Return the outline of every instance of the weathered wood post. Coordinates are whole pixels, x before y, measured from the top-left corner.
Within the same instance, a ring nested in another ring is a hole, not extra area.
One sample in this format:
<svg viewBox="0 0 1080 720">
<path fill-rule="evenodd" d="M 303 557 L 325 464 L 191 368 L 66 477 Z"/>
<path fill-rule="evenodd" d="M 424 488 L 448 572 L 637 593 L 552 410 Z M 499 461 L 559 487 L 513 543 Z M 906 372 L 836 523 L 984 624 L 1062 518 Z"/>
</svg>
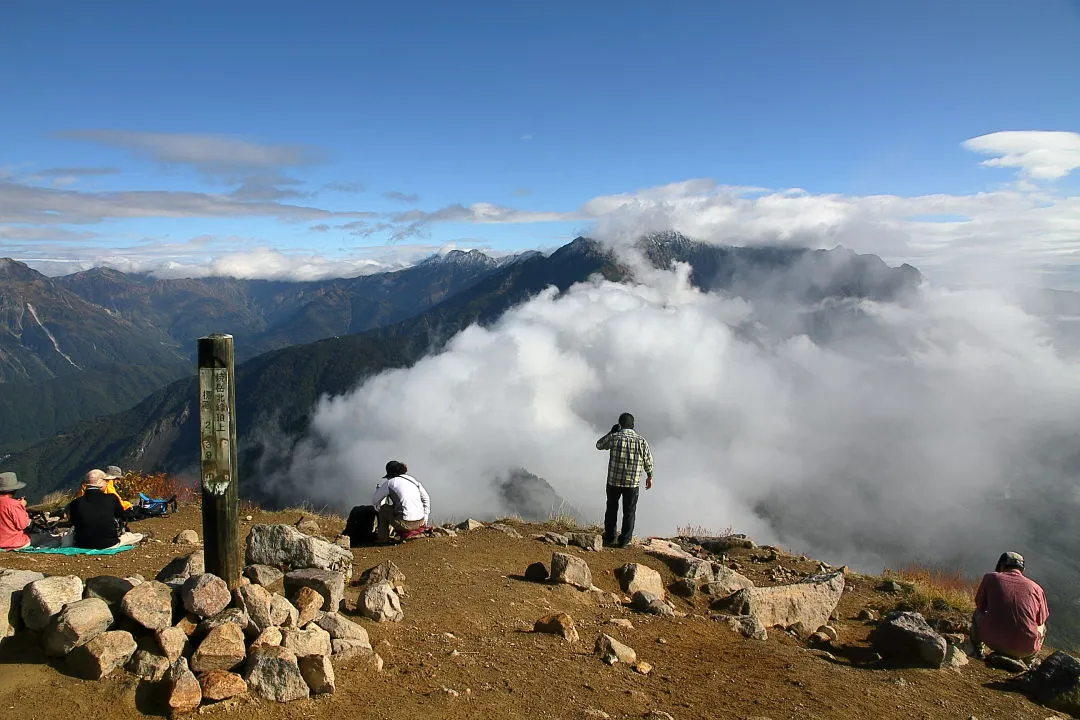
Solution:
<svg viewBox="0 0 1080 720">
<path fill-rule="evenodd" d="M 203 548 L 206 572 L 220 576 L 232 590 L 239 585 L 242 569 L 238 519 L 239 505 L 235 416 L 234 356 L 233 336 L 228 334 L 213 334 L 198 340 L 200 446 L 203 536 Z"/>
</svg>

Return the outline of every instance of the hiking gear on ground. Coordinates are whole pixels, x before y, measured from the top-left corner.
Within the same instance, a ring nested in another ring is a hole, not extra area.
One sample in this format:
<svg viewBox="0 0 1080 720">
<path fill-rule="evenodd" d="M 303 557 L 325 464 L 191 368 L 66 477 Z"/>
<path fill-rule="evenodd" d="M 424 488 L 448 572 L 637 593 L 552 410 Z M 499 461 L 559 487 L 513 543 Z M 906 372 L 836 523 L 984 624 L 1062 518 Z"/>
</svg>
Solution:
<svg viewBox="0 0 1080 720">
<path fill-rule="evenodd" d="M 153 499 L 140 492 L 138 504 L 132 506 L 125 511 L 124 518 L 128 522 L 166 516 L 171 512 L 176 512 L 178 505 L 177 496 L 174 495 L 167 499 Z"/>
<path fill-rule="evenodd" d="M 342 534 L 350 538 L 350 547 L 358 547 L 373 543 L 376 539 L 377 513 L 376 507 L 369 505 L 355 507 L 351 510 L 344 530 Z"/>
</svg>

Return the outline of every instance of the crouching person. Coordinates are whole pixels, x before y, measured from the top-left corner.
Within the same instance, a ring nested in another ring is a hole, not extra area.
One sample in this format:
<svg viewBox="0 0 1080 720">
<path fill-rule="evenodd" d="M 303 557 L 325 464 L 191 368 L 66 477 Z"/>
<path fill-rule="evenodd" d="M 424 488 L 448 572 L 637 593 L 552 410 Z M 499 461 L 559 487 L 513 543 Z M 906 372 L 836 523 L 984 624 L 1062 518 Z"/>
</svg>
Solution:
<svg viewBox="0 0 1080 720">
<path fill-rule="evenodd" d="M 69 504 L 67 512 L 73 528 L 70 545 L 74 547 L 86 549 L 104 549 L 124 545 L 133 545 L 144 539 L 141 534 L 122 531 L 124 509 L 118 496 L 114 493 L 106 492 L 107 480 L 106 473 L 97 468 L 88 472 L 83 484 L 84 492 Z"/>
<path fill-rule="evenodd" d="M 985 645 L 993 653 L 986 659 L 990 664 L 1021 671 L 1041 650 L 1049 613 L 1043 590 L 1037 583 L 1024 576 L 1024 558 L 1017 552 L 1006 552 L 1000 556 L 994 572 L 984 575 L 976 594 L 976 610 L 972 620 L 971 639 L 977 655 L 981 656 Z"/>
<path fill-rule="evenodd" d="M 430 513 L 430 501 L 427 491 L 418 480 L 407 474 L 407 468 L 404 463 L 393 460 L 386 464 L 382 483 L 378 485 L 373 496 L 372 505 L 378 509 L 378 519 L 377 542 L 384 543 L 389 542 L 392 530 L 403 540 L 427 526 Z"/>
</svg>

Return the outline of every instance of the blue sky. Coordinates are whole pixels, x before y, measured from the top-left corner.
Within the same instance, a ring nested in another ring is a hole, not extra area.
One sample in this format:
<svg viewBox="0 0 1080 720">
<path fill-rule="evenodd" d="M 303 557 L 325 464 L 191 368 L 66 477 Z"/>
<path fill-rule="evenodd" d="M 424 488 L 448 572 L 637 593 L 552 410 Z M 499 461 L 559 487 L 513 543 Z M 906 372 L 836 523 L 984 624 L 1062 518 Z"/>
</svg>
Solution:
<svg viewBox="0 0 1080 720">
<path fill-rule="evenodd" d="M 411 3 L 281 2 L 85 3 L 15 0 L 0 6 L 0 250 L 47 270 L 105 261 L 129 269 L 149 269 L 168 261 L 205 268 L 221 258 L 291 258 L 303 253 L 314 265 L 345 272 L 338 260 L 406 260 L 447 244 L 513 249 L 554 246 L 595 225 L 598 216 L 580 210 L 593 198 L 634 193 L 636 208 L 659 202 L 649 189 L 706 177 L 720 186 L 804 190 L 814 198 L 856 198 L 862 222 L 868 197 L 914 198 L 945 194 L 956 201 L 944 209 L 926 201 L 904 217 L 982 219 L 968 206 L 978 192 L 1005 192 L 997 211 L 1024 193 L 1033 212 L 1051 204 L 1072 223 L 1080 171 L 1080 2 L 733 3 L 549 2 L 533 6 L 507 2 Z M 853 239 L 848 210 L 839 221 L 814 216 L 792 232 L 825 228 L 817 244 Z M 921 259 L 940 240 L 920 237 L 912 244 L 851 243 L 891 257 Z M 1058 131 L 1056 136 L 1009 136 L 974 153 L 963 142 L 1003 131 Z M 726 226 L 721 241 L 769 241 L 752 232 Z M 281 263 L 268 263 L 239 272 L 281 273 Z M 1000 168 L 980 163 L 1020 153 Z"/>
</svg>

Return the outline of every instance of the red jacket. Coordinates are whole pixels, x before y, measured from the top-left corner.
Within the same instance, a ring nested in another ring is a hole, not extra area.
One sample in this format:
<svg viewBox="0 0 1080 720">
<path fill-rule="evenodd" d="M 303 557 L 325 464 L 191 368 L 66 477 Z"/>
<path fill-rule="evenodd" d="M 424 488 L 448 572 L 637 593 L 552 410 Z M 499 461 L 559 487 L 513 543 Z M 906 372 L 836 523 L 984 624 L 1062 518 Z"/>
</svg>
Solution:
<svg viewBox="0 0 1080 720">
<path fill-rule="evenodd" d="M 976 594 L 976 609 L 983 614 L 979 622 L 979 638 L 993 649 L 1022 657 L 1036 653 L 1041 649 L 1043 635 L 1038 629 L 1047 622 L 1049 614 L 1043 590 L 1039 585 L 1015 569 L 1002 572 L 987 573 L 983 578 Z"/>
<path fill-rule="evenodd" d="M 25 531 L 30 524 L 30 520 L 24 504 L 10 495 L 0 495 L 0 549 L 7 550 L 22 548 L 29 543 L 29 537 Z"/>
</svg>

